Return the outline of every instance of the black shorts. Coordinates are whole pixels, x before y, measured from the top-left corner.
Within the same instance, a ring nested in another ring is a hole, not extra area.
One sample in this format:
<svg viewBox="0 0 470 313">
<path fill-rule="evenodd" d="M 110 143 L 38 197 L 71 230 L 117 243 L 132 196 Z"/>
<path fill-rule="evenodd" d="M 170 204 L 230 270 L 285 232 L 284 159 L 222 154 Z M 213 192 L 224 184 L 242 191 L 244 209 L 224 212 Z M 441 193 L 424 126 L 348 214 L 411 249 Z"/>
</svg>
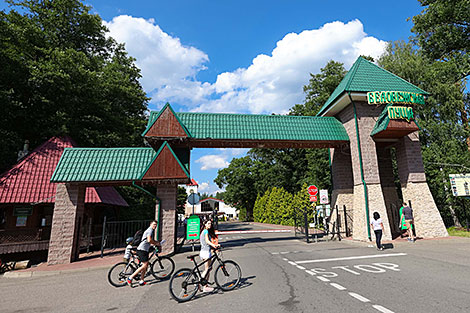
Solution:
<svg viewBox="0 0 470 313">
<path fill-rule="evenodd" d="M 141 262 L 145 262 L 149 261 L 149 252 L 147 251 L 141 250 L 137 250 L 137 254 L 139 259 Z"/>
</svg>

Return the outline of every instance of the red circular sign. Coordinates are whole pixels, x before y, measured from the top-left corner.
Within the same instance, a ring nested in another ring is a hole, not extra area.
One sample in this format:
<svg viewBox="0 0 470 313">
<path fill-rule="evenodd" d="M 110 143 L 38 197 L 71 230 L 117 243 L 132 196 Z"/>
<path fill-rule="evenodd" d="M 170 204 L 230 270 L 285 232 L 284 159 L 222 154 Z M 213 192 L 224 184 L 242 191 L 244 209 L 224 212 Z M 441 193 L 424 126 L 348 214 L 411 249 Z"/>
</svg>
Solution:
<svg viewBox="0 0 470 313">
<path fill-rule="evenodd" d="M 312 185 L 308 187 L 308 193 L 313 196 L 317 195 L 318 192 L 318 188 L 316 186 Z"/>
</svg>

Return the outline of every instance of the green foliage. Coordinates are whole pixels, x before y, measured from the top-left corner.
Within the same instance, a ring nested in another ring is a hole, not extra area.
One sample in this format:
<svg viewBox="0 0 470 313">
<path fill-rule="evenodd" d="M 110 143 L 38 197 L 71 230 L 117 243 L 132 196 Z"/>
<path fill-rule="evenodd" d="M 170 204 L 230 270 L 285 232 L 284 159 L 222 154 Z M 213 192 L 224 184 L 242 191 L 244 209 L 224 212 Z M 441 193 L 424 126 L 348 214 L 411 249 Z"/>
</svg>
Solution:
<svg viewBox="0 0 470 313">
<path fill-rule="evenodd" d="M 185 206 L 188 196 L 186 192 L 186 189 L 183 187 L 178 186 L 177 193 L 177 213 L 180 214 L 184 214 L 185 212 Z"/>
<path fill-rule="evenodd" d="M 140 70 L 134 65 L 134 59 L 128 56 L 123 46 L 106 36 L 106 29 L 98 15 L 89 13 L 91 9 L 78 0 L 32 0 L 28 1 L 7 1 L 19 9 L 8 12 L 0 11 L 0 104 L 0 144 L 3 148 L 0 152 L 0 170 L 4 170 L 16 161 L 16 154 L 27 138 L 33 148 L 53 136 L 69 135 L 81 146 L 139 146 L 143 143 L 140 134 L 145 126 L 145 112 L 148 100 L 139 82 Z"/>
<path fill-rule="evenodd" d="M 414 25 L 412 30 L 416 35 L 416 41 L 422 48 L 425 54 L 431 58 L 437 60 L 442 60 L 454 63 L 458 70 L 460 80 L 461 79 L 470 75 L 470 42 L 469 38 L 470 34 L 470 0 L 455 0 L 451 1 L 445 0 L 419 0 L 421 4 L 425 9 L 419 14 L 412 18 Z"/>
<path fill-rule="evenodd" d="M 121 186 L 117 188 L 116 186 L 117 190 L 126 201 L 129 205 L 129 207 L 120 209 L 119 220 L 139 220 L 156 219 L 156 198 L 134 187 Z M 153 187 L 148 187 L 147 185 L 146 189 L 151 193 L 156 194 L 156 189 Z"/>
</svg>

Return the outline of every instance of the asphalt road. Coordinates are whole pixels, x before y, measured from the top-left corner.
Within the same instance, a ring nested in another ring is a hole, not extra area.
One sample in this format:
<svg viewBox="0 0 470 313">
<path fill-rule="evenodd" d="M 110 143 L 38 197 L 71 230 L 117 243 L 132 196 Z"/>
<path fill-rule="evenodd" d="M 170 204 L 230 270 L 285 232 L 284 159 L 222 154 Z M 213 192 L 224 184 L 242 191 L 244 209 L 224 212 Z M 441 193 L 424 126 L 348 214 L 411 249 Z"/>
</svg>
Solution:
<svg viewBox="0 0 470 313">
<path fill-rule="evenodd" d="M 107 269 L 103 269 L 32 278 L 0 278 L 0 312 L 200 312 L 204 311 L 219 312 L 396 312 L 470 312 L 470 239 L 421 240 L 415 243 L 401 242 L 388 245 L 388 249 L 379 251 L 365 243 L 356 243 L 352 241 L 307 243 L 294 237 L 292 233 L 236 233 L 220 235 L 220 242 L 225 247 L 223 257 L 237 262 L 242 267 L 242 282 L 237 289 L 227 292 L 217 290 L 211 293 L 198 293 L 192 301 L 179 304 L 171 298 L 168 289 L 168 281 L 150 281 L 146 286 L 131 288 L 127 286 L 120 288 L 113 287 L 106 281 Z M 254 226 L 241 223 L 222 224 L 221 228 L 235 231 L 258 230 L 265 227 Z M 177 268 L 192 267 L 186 256 L 192 254 L 191 250 L 173 257 Z"/>
</svg>

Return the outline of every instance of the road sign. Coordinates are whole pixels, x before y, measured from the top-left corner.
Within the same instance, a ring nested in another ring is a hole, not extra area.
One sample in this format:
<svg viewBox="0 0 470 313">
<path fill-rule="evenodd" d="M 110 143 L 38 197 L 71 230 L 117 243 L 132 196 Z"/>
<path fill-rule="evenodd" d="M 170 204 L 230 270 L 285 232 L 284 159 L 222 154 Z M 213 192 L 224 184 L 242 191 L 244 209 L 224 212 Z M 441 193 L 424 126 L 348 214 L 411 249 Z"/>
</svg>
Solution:
<svg viewBox="0 0 470 313">
<path fill-rule="evenodd" d="M 191 193 L 188 197 L 188 202 L 192 205 L 194 205 L 198 203 L 200 198 L 198 194 L 194 193 Z"/>
<path fill-rule="evenodd" d="M 310 202 L 316 202 L 317 200 L 317 196 L 313 195 L 314 196 L 310 196 Z"/>
<path fill-rule="evenodd" d="M 200 220 L 198 216 L 196 215 L 191 215 L 187 220 L 187 229 L 186 233 L 187 235 L 186 240 L 195 240 L 199 239 L 200 231 Z"/>
<path fill-rule="evenodd" d="M 308 192 L 310 195 L 311 196 L 316 196 L 318 192 L 318 188 L 316 186 L 312 185 L 311 184 L 308 188 Z"/>
<path fill-rule="evenodd" d="M 320 204 L 327 204 L 329 203 L 328 194 L 328 190 L 320 190 Z"/>
</svg>

